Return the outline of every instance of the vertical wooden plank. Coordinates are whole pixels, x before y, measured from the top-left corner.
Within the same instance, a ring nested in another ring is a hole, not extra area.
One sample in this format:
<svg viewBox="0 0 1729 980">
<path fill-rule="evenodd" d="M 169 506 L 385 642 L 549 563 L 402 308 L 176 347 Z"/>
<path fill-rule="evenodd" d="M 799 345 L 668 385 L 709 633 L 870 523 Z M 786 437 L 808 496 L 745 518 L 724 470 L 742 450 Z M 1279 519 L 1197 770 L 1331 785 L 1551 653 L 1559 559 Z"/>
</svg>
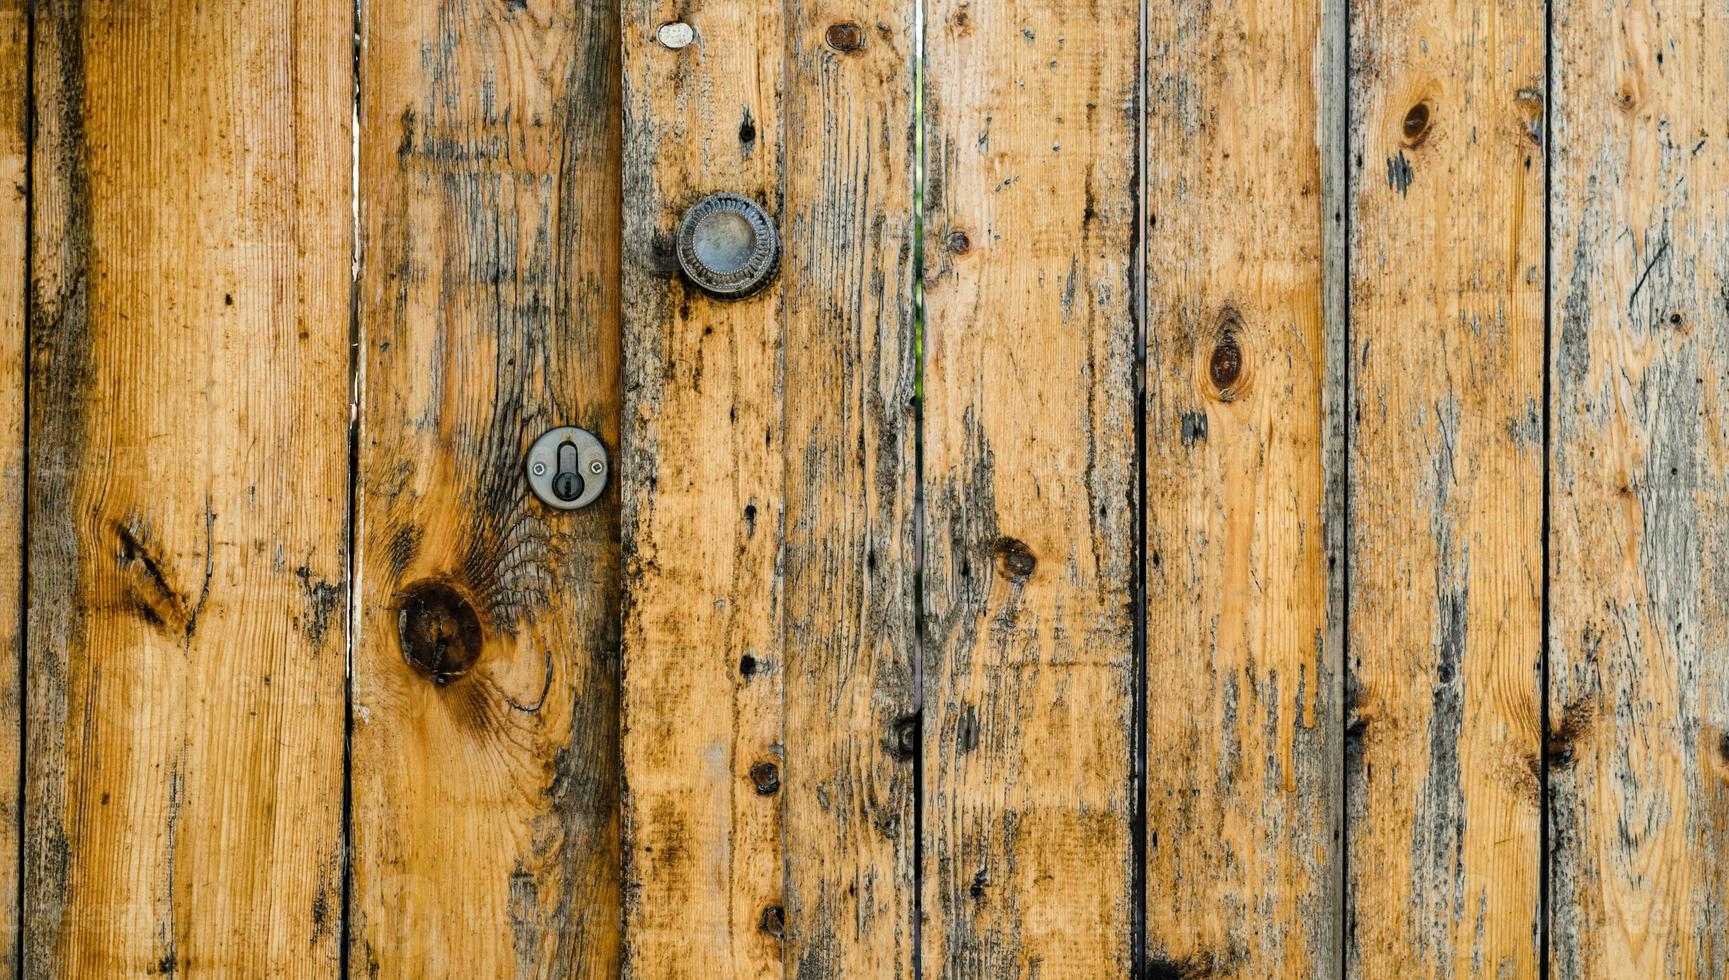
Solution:
<svg viewBox="0 0 1729 980">
<path fill-rule="evenodd" d="M 1130 968 L 1132 866 L 1130 741 L 1134 659 L 1132 586 L 1135 519 L 1136 159 L 1139 3 L 1101 0 L 1083 8 L 1050 0 L 1013 4 L 936 0 L 928 9 L 926 111 L 928 130 L 924 464 L 925 499 L 924 969 L 970 976 L 1124 976 Z"/>
<path fill-rule="evenodd" d="M 1341 215 L 1339 44 L 1343 4 L 1237 2 L 1152 5 L 1148 38 L 1149 95 L 1147 513 L 1147 836 L 1148 955 L 1155 975 L 1332 976 L 1338 975 L 1339 655 L 1337 556 L 1343 504 L 1338 468 L 1342 430 L 1331 426 L 1327 390 L 1341 381 L 1343 343 L 1337 259 L 1325 250 Z"/>
<path fill-rule="evenodd" d="M 1723 106 L 1729 99 L 1729 6 L 1701 0 L 1563 0 L 1555 9 L 1551 307 L 1555 321 L 1551 378 L 1553 401 L 1550 734 L 1552 912 L 1551 955 L 1556 977 L 1716 977 L 1729 968 L 1729 662 L 1729 358 L 1729 162 Z"/>
<path fill-rule="evenodd" d="M 709 4 L 696 9 L 675 0 L 625 0 L 623 10 L 624 104 L 624 336 L 623 531 L 626 560 L 623 699 L 626 971 L 631 977 L 780 976 L 785 919 L 782 879 L 783 692 L 781 546 L 785 517 L 782 400 L 781 288 L 778 282 L 746 300 L 710 299 L 678 279 L 673 237 L 686 210 L 708 193 L 730 192 L 758 201 L 777 222 L 781 208 L 783 25 L 781 4 Z"/>
<path fill-rule="evenodd" d="M 363 422 L 359 478 L 361 634 L 355 669 L 353 719 L 354 891 L 353 968 L 391 976 L 616 976 L 619 957 L 617 657 L 620 582 L 616 490 L 580 512 L 555 512 L 531 496 L 523 462 L 532 440 L 560 424 L 588 428 L 616 450 L 619 394 L 617 7 L 611 3 L 372 0 L 364 13 L 361 88 Z"/>
<path fill-rule="evenodd" d="M 1502 0 L 1480 4 L 1369 2 L 1351 5 L 1350 238 L 1351 511 L 1347 721 L 1347 968 L 1360 976 L 1535 975 L 1539 897 L 1540 649 L 1542 576 L 1544 165 L 1543 145 L 1545 21 L 1543 4 Z"/>
<path fill-rule="evenodd" d="M 19 865 L 19 754 L 21 747 L 22 590 L 23 586 L 25 461 L 25 307 L 27 264 L 29 53 L 29 7 L 25 0 L 0 0 L 0 896 L 13 896 L 0 907 L 0 975 L 16 976 L 20 913 L 16 901 Z"/>
<path fill-rule="evenodd" d="M 915 636 L 916 320 L 914 306 L 914 4 L 908 0 L 797 0 L 788 4 L 785 127 L 785 444 L 785 845 L 788 972 L 802 978 L 847 977 L 911 978 L 914 966 L 916 694 L 914 684 Z"/>
<path fill-rule="evenodd" d="M 34 219 L 30 359 L 30 497 L 24 963 L 28 976 L 180 974 L 305 977 L 337 973 L 340 933 L 350 352 L 352 6 L 346 3 L 113 4 L 47 0 L 36 3 Z"/>
</svg>

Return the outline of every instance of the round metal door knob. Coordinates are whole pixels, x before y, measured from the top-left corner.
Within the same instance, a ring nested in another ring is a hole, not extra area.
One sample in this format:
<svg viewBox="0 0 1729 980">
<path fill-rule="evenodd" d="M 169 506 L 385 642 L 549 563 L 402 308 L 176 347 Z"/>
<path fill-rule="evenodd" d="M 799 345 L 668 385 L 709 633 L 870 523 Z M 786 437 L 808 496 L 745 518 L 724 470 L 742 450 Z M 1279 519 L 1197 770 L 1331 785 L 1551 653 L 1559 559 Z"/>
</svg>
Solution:
<svg viewBox="0 0 1729 980">
<path fill-rule="evenodd" d="M 676 250 L 682 271 L 694 285 L 713 296 L 730 299 L 747 297 L 763 288 L 776 274 L 779 258 L 779 238 L 766 211 L 755 202 L 733 193 L 716 193 L 702 199 L 687 212 L 680 226 Z"/>
</svg>

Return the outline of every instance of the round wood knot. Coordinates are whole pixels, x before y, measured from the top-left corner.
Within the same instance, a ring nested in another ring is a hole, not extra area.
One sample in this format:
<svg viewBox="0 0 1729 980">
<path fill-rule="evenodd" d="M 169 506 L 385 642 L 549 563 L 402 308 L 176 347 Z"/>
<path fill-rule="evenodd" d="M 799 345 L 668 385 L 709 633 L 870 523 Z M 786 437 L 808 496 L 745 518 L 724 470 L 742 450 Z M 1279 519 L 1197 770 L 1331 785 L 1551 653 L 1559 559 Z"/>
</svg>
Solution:
<svg viewBox="0 0 1729 980">
<path fill-rule="evenodd" d="M 759 927 L 762 932 L 778 940 L 784 938 L 785 930 L 785 918 L 784 909 L 776 904 L 764 908 L 759 921 Z"/>
<path fill-rule="evenodd" d="M 775 794 L 780 788 L 781 784 L 778 768 L 774 763 L 765 761 L 753 765 L 750 771 L 750 777 L 758 795 L 766 796 Z"/>
<path fill-rule="evenodd" d="M 436 684 L 445 684 L 465 674 L 479 659 L 484 642 L 478 615 L 469 600 L 448 583 L 429 580 L 411 585 L 401 593 L 398 627 L 400 644 L 406 661 Z"/>
<path fill-rule="evenodd" d="M 1227 307 L 1222 313 L 1214 331 L 1211 348 L 1206 352 L 1204 371 L 1210 393 L 1219 401 L 1229 403 L 1240 397 L 1248 387 L 1250 370 L 1244 343 L 1245 330 L 1241 317 L 1234 309 Z"/>
<path fill-rule="evenodd" d="M 1414 148 L 1422 144 L 1429 134 L 1432 126 L 1432 108 L 1428 100 L 1423 100 L 1410 107 L 1403 120 L 1402 129 L 1403 144 L 1409 148 Z"/>
<path fill-rule="evenodd" d="M 863 29 L 856 23 L 844 22 L 831 25 L 826 31 L 825 40 L 829 47 L 841 53 L 853 53 L 863 49 L 865 36 Z"/>
<path fill-rule="evenodd" d="M 1036 568 L 1037 560 L 1031 549 L 1021 540 L 1010 537 L 1003 537 L 996 543 L 995 550 L 998 567 L 1002 573 L 1012 581 L 1021 582 L 1030 577 Z"/>
<path fill-rule="evenodd" d="M 971 248 L 970 238 L 964 230 L 953 230 L 947 235 L 945 243 L 947 249 L 952 253 L 958 255 L 967 253 Z"/>
</svg>

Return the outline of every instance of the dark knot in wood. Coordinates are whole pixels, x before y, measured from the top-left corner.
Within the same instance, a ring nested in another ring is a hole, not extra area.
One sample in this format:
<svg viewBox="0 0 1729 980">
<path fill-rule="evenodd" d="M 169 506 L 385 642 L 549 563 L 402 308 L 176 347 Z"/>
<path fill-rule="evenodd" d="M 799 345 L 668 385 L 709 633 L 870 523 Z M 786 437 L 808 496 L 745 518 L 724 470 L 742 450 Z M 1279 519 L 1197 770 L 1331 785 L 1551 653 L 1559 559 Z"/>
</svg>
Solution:
<svg viewBox="0 0 1729 980">
<path fill-rule="evenodd" d="M 1426 139 L 1432 125 L 1432 112 L 1430 104 L 1426 101 L 1415 103 L 1407 112 L 1404 118 L 1402 128 L 1403 142 L 1406 147 L 1411 148 L 1418 146 Z"/>
<path fill-rule="evenodd" d="M 1240 379 L 1242 364 L 1242 351 L 1234 334 L 1227 333 L 1219 339 L 1212 353 L 1209 364 L 1209 373 L 1214 385 L 1222 393 L 1232 387 Z"/>
<path fill-rule="evenodd" d="M 844 53 L 852 53 L 861 50 L 864 45 L 864 31 L 857 23 L 843 22 L 831 25 L 827 30 L 825 38 L 828 45 L 835 50 Z"/>
<path fill-rule="evenodd" d="M 771 762 L 760 762 L 752 766 L 749 774 L 757 793 L 764 796 L 772 795 L 779 791 L 781 784 L 777 766 Z"/>
<path fill-rule="evenodd" d="M 784 909 L 776 904 L 764 908 L 758 925 L 761 931 L 778 940 L 784 938 L 785 930 L 785 918 Z"/>
<path fill-rule="evenodd" d="M 399 637 L 404 656 L 407 662 L 435 683 L 444 684 L 465 674 L 479 659 L 483 644 L 483 636 L 478 616 L 469 600 L 447 582 L 430 580 L 412 584 L 400 594 Z"/>
<path fill-rule="evenodd" d="M 995 549 L 999 570 L 1011 580 L 1017 582 L 1024 581 L 1033 574 L 1037 564 L 1036 556 L 1023 541 L 1010 537 L 1003 537 L 997 542 Z"/>
</svg>

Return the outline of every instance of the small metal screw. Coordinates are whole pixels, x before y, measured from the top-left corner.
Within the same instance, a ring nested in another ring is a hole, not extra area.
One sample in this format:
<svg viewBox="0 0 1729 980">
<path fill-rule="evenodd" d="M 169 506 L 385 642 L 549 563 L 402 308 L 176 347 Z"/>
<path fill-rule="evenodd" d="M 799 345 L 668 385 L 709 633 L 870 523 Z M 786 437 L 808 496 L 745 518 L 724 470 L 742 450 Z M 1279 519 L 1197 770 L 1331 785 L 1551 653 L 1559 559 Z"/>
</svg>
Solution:
<svg viewBox="0 0 1729 980">
<path fill-rule="evenodd" d="M 531 466 L 531 471 L 534 476 L 538 477 L 545 476 L 547 472 L 547 466 L 544 462 L 536 460 Z"/>
<path fill-rule="evenodd" d="M 604 463 L 598 459 L 590 462 L 589 469 L 592 475 L 600 475 L 604 470 Z"/>
</svg>

